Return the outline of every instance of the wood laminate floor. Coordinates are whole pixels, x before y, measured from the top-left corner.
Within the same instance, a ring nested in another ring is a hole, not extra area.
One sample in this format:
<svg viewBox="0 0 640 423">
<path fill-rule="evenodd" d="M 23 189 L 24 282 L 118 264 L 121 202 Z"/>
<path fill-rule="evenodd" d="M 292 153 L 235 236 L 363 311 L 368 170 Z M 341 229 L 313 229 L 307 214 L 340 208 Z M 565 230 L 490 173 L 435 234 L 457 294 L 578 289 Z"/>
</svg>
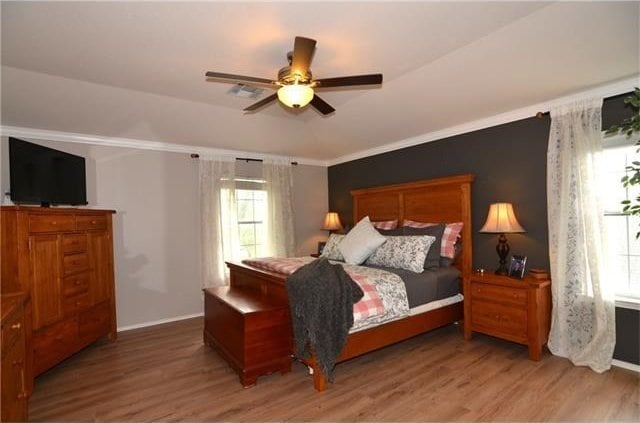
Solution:
<svg viewBox="0 0 640 423">
<path fill-rule="evenodd" d="M 471 342 L 465 342 L 457 326 L 446 327 L 339 365 L 336 369 L 336 381 L 323 393 L 315 392 L 305 367 L 295 362 L 292 372 L 285 375 L 276 374 L 259 378 L 256 386 L 243 390 L 236 375 L 219 356 L 202 343 L 202 319 L 194 319 L 122 333 L 117 342 L 102 341 L 82 351 L 36 379 L 35 391 L 29 403 L 31 420 L 85 421 L 89 420 L 146 421 L 284 421 L 357 421 L 640 421 L 640 380 L 638 374 L 617 367 L 601 375 L 582 367 L 575 367 L 567 360 L 552 356 L 547 351 L 539 363 L 528 360 L 526 347 L 476 334 Z"/>
</svg>

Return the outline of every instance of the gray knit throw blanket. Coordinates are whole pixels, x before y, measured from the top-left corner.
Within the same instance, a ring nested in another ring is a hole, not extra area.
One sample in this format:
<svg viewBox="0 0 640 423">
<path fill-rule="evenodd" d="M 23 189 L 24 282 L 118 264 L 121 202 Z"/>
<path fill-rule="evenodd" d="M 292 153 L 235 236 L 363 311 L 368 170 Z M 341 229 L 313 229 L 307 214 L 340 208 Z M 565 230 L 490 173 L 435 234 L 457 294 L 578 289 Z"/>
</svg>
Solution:
<svg viewBox="0 0 640 423">
<path fill-rule="evenodd" d="M 300 268 L 287 278 L 286 283 L 292 319 L 292 323 L 295 342 L 295 355 L 301 358 L 308 358 L 312 349 L 319 366 L 328 381 L 333 381 L 333 369 L 336 360 L 343 348 L 349 331 L 353 324 L 353 305 L 363 297 L 363 292 L 345 271 L 342 266 L 330 264 L 326 258 L 320 258 Z"/>
</svg>

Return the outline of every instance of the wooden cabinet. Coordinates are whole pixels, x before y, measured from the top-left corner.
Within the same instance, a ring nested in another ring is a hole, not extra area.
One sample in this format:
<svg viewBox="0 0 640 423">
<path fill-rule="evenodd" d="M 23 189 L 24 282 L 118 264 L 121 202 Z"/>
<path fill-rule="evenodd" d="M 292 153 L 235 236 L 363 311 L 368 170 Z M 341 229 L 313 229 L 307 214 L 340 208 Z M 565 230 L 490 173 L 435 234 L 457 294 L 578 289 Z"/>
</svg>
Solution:
<svg viewBox="0 0 640 423">
<path fill-rule="evenodd" d="M 284 373 L 291 370 L 292 335 L 288 306 L 271 298 L 233 287 L 205 288 L 205 318 L 204 341 L 215 348 L 239 375 L 241 383 L 245 387 L 255 384 L 258 376 L 278 371 Z"/>
<path fill-rule="evenodd" d="M 1 342 L 2 346 L 1 351 L 1 421 L 27 421 L 27 391 L 28 391 L 26 370 L 26 329 L 24 307 L 24 295 L 20 293 L 2 295 L 2 318 L 1 323 L 2 329 Z"/>
<path fill-rule="evenodd" d="M 28 367 L 33 369 L 31 377 L 38 375 L 102 336 L 109 335 L 114 340 L 116 336 L 112 231 L 112 211 L 87 209 L 24 207 L 2 207 L 2 292 L 22 291 L 26 293 L 32 316 L 31 333 L 32 337 L 31 350 L 27 352 Z"/>
<path fill-rule="evenodd" d="M 522 344 L 528 346 L 530 359 L 538 361 L 541 356 L 542 347 L 547 342 L 550 326 L 551 297 L 549 280 L 540 280 L 527 276 L 522 280 L 491 274 L 474 274 L 465 279 L 464 295 L 465 307 L 464 332 L 466 340 L 471 339 L 472 332 L 479 332 Z"/>
</svg>

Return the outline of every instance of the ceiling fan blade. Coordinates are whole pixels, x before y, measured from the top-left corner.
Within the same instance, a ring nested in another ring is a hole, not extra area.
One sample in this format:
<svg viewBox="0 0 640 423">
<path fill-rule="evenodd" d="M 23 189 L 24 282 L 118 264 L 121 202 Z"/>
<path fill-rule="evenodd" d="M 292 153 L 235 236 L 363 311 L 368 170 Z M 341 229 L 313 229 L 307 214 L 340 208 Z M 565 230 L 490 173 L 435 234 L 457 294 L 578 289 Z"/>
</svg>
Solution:
<svg viewBox="0 0 640 423">
<path fill-rule="evenodd" d="M 331 113 L 335 111 L 335 109 L 330 105 L 323 100 L 318 96 L 314 94 L 314 96 L 310 103 L 314 108 L 324 115 L 330 114 Z"/>
<path fill-rule="evenodd" d="M 224 73 L 218 72 L 209 71 L 205 74 L 207 78 L 211 78 L 225 80 L 229 82 L 248 82 L 256 84 L 264 84 L 273 85 L 275 82 L 271 80 L 264 78 L 253 77 L 247 76 Z"/>
<path fill-rule="evenodd" d="M 303 37 L 295 37 L 294 47 L 292 59 L 291 70 L 292 73 L 298 73 L 304 77 L 308 72 L 313 55 L 315 51 L 316 40 Z"/>
<path fill-rule="evenodd" d="M 247 112 L 248 111 L 254 111 L 272 102 L 277 99 L 277 93 L 275 93 L 243 109 L 243 111 Z"/>
<path fill-rule="evenodd" d="M 349 86 L 366 85 L 374 85 L 381 84 L 383 80 L 383 74 L 369 74 L 367 75 L 360 75 L 340 77 L 320 79 L 313 81 L 317 84 L 316 88 L 337 87 Z"/>
</svg>

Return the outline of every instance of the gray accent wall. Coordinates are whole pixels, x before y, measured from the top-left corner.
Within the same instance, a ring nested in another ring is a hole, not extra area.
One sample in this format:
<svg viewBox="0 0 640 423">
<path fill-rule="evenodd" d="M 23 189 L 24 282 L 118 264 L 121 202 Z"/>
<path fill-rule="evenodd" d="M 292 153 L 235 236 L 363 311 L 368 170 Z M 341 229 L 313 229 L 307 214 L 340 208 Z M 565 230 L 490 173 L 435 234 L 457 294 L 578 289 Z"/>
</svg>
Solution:
<svg viewBox="0 0 640 423">
<path fill-rule="evenodd" d="M 498 257 L 495 251 L 498 235 L 478 233 L 486 218 L 489 205 L 495 202 L 512 202 L 518 220 L 527 232 L 523 234 L 507 234 L 512 254 L 521 254 L 528 257 L 527 266 L 549 269 L 546 191 L 546 156 L 550 124 L 550 116 L 546 114 L 541 118 L 534 117 L 352 161 L 332 166 L 328 168 L 329 198 L 329 209 L 339 213 L 342 221 L 348 225 L 353 224 L 353 214 L 350 190 L 467 173 L 475 174 L 472 193 L 473 267 L 494 270 L 498 263 Z M 615 356 L 639 365 L 638 347 L 640 343 L 638 328 L 638 310 L 626 310 L 617 314 L 617 336 L 620 341 Z M 605 99 L 603 109 L 603 129 L 627 117 L 631 116 L 631 110 L 623 105 L 624 95 Z M 635 353 L 627 345 L 636 346 Z"/>
</svg>

